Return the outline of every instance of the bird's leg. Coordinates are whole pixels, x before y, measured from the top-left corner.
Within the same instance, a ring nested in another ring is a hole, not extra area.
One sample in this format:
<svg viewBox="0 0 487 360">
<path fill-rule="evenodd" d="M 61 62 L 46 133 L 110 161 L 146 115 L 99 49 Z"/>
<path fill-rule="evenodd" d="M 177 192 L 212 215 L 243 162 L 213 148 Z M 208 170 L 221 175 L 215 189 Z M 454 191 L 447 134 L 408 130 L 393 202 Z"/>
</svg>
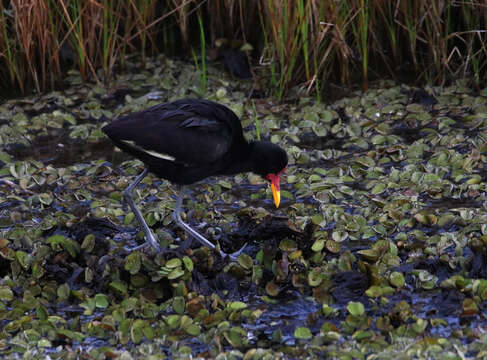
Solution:
<svg viewBox="0 0 487 360">
<path fill-rule="evenodd" d="M 147 175 L 148 171 L 147 169 L 144 169 L 142 173 L 138 175 L 134 182 L 127 187 L 124 191 L 124 198 L 133 212 L 143 231 L 145 235 L 146 240 L 144 244 L 131 248 L 125 247 L 125 250 L 129 252 L 135 251 L 150 245 L 157 251 L 161 250 L 160 249 L 159 242 L 156 236 L 152 232 L 147 224 L 144 219 L 142 214 L 136 206 L 133 200 L 132 195 L 134 189 L 143 179 Z"/>
<path fill-rule="evenodd" d="M 189 227 L 189 225 L 183 222 L 180 214 L 182 210 L 182 205 L 185 195 L 186 191 L 186 187 L 185 186 L 181 186 L 179 196 L 177 197 L 176 206 L 172 214 L 172 217 L 174 221 L 188 233 L 184 226 L 181 225 L 181 223 Z M 179 246 L 183 250 L 191 246 L 192 241 L 192 237 L 191 236 L 187 236 L 186 240 L 182 242 Z M 197 234 L 201 236 L 199 233 Z M 214 244 L 209 243 L 212 245 Z"/>
<path fill-rule="evenodd" d="M 172 215 L 175 222 L 183 229 L 188 233 L 199 241 L 203 245 L 211 249 L 216 249 L 216 246 L 182 220 L 181 215 L 182 208 L 182 204 L 185 194 L 186 189 L 185 186 L 181 186 L 181 190 L 176 203 L 176 206 Z M 246 245 L 244 245 L 240 250 L 236 252 L 231 254 L 227 254 L 220 250 L 221 257 L 224 257 L 228 255 L 230 259 L 235 260 L 238 256 L 242 252 Z M 186 245 L 186 240 L 184 244 Z"/>
</svg>

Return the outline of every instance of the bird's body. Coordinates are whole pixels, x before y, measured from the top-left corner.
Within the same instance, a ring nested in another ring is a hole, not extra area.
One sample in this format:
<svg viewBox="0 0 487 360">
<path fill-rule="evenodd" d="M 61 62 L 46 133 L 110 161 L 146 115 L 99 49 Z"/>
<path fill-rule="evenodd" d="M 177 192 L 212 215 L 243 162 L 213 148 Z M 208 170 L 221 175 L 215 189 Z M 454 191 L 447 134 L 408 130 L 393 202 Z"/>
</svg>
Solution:
<svg viewBox="0 0 487 360">
<path fill-rule="evenodd" d="M 196 99 L 186 99 L 168 103 L 160 104 L 144 110 L 127 115 L 105 126 L 103 130 L 118 147 L 141 160 L 151 172 L 176 184 L 187 185 L 213 175 L 229 175 L 251 171 L 256 173 L 271 182 L 275 203 L 279 205 L 279 174 L 287 166 L 287 155 L 280 147 L 268 142 L 247 142 L 243 135 L 241 124 L 237 116 L 228 108 L 212 101 Z"/>
</svg>

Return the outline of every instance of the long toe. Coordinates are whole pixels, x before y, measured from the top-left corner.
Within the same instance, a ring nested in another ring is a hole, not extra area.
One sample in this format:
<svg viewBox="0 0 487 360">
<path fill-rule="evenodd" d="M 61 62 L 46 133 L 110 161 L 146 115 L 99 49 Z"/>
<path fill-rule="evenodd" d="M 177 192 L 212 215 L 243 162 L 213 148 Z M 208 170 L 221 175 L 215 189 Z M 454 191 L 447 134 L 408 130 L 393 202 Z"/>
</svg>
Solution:
<svg viewBox="0 0 487 360">
<path fill-rule="evenodd" d="M 130 253 L 134 251 L 136 251 L 147 248 L 148 247 L 151 245 L 149 242 L 144 242 L 143 244 L 131 247 L 126 245 L 123 248 L 125 252 Z"/>
<path fill-rule="evenodd" d="M 146 241 L 143 244 L 131 247 L 127 246 L 124 246 L 124 250 L 128 253 L 139 250 L 144 249 L 148 247 L 150 247 L 156 252 L 160 252 L 161 248 L 157 239 L 156 236 L 151 233 L 151 236 L 147 237 Z"/>
<path fill-rule="evenodd" d="M 233 253 L 229 254 L 227 254 L 222 251 L 220 251 L 221 256 L 223 257 L 228 256 L 232 261 L 236 261 L 238 257 L 243 251 L 246 248 L 247 244 L 244 244 L 239 250 Z"/>
</svg>

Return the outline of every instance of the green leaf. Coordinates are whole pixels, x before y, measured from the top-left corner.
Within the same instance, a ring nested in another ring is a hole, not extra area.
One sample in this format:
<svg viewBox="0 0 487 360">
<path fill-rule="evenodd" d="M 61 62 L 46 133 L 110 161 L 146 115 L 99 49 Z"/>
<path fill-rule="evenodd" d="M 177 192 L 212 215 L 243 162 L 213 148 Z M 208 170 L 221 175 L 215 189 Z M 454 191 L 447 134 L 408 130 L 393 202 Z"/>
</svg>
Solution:
<svg viewBox="0 0 487 360">
<path fill-rule="evenodd" d="M 39 262 L 35 262 L 32 267 L 32 274 L 34 278 L 39 279 L 45 274 L 45 270 L 41 265 Z"/>
<path fill-rule="evenodd" d="M 65 240 L 65 236 L 61 235 L 57 234 L 59 235 L 53 235 L 49 237 L 46 241 L 46 243 L 50 244 L 53 249 L 55 250 L 55 245 L 60 245 Z"/>
<path fill-rule="evenodd" d="M 360 330 L 356 332 L 355 332 L 352 337 L 357 340 L 360 341 L 360 340 L 369 339 L 373 336 L 373 332 L 369 330 Z"/>
<path fill-rule="evenodd" d="M 394 286 L 398 288 L 402 288 L 405 284 L 405 279 L 402 273 L 395 271 L 393 272 L 392 272 L 389 278 L 390 283 Z"/>
<path fill-rule="evenodd" d="M 37 317 L 41 320 L 47 320 L 49 316 L 49 314 L 47 310 L 44 306 L 40 305 L 36 307 L 36 313 Z"/>
<path fill-rule="evenodd" d="M 357 316 L 361 316 L 363 315 L 365 311 L 364 306 L 361 302 L 349 302 L 347 306 L 347 309 L 351 315 Z"/>
<path fill-rule="evenodd" d="M 112 281 L 109 285 L 111 290 L 115 292 L 119 295 L 121 295 L 123 296 L 127 294 L 127 286 L 125 283 L 118 281 Z"/>
<path fill-rule="evenodd" d="M 168 324 L 171 329 L 176 329 L 179 327 L 181 316 L 179 315 L 169 315 L 166 319 L 167 324 Z"/>
<path fill-rule="evenodd" d="M 323 239 L 319 239 L 314 242 L 311 248 L 313 252 L 321 252 L 323 249 L 325 245 L 325 240 Z"/>
<path fill-rule="evenodd" d="M 297 246 L 296 242 L 290 239 L 285 239 L 280 242 L 280 249 L 283 251 L 288 252 L 292 252 L 297 250 Z"/>
<path fill-rule="evenodd" d="M 192 260 L 188 256 L 184 256 L 183 258 L 183 262 L 186 268 L 189 272 L 192 272 L 194 268 L 194 264 Z"/>
<path fill-rule="evenodd" d="M 89 253 L 94 249 L 96 242 L 96 240 L 95 235 L 90 233 L 91 234 L 86 235 L 81 245 L 81 249 L 82 249 Z"/>
<path fill-rule="evenodd" d="M 297 339 L 307 340 L 312 338 L 312 334 L 310 330 L 308 328 L 304 327 L 299 327 L 295 329 L 294 333 L 294 337 Z"/>
<path fill-rule="evenodd" d="M 62 244 L 63 248 L 69 253 L 71 257 L 75 258 L 79 252 L 80 251 L 80 247 L 79 243 L 72 239 L 66 238 Z"/>
<path fill-rule="evenodd" d="M 14 295 L 10 287 L 6 286 L 0 286 L 0 300 L 5 301 L 9 301 L 13 300 L 14 296 L 12 295 Z"/>
<path fill-rule="evenodd" d="M 29 268 L 30 264 L 30 255 L 23 251 L 21 251 L 20 250 L 15 252 L 15 255 L 18 262 L 24 270 L 27 270 Z"/>
<path fill-rule="evenodd" d="M 69 285 L 66 283 L 62 284 L 57 288 L 57 295 L 60 300 L 65 300 L 69 298 L 71 290 L 70 289 Z"/>
<path fill-rule="evenodd" d="M 95 302 L 95 306 L 99 308 L 107 308 L 109 304 L 108 298 L 106 295 L 102 294 L 96 294 L 94 298 Z"/>
<path fill-rule="evenodd" d="M 173 280 L 178 278 L 184 275 L 185 271 L 180 268 L 177 268 L 173 270 L 167 275 L 167 277 L 169 280 Z"/>
<path fill-rule="evenodd" d="M 177 296 L 173 298 L 173 300 L 172 305 L 174 310 L 176 313 L 181 315 L 184 313 L 185 309 L 185 305 L 186 305 L 184 297 L 180 296 Z"/>
<path fill-rule="evenodd" d="M 173 269 L 181 266 L 182 264 L 181 260 L 178 258 L 172 258 L 166 262 L 165 267 L 170 268 L 168 269 Z"/>
<path fill-rule="evenodd" d="M 247 306 L 247 304 L 243 302 L 237 301 L 236 302 L 232 302 L 230 305 L 230 309 L 233 310 L 241 310 L 246 308 Z"/>
<path fill-rule="evenodd" d="M 426 328 L 428 324 L 428 321 L 421 318 L 418 318 L 414 324 L 412 326 L 413 331 L 418 334 L 423 332 Z"/>
<path fill-rule="evenodd" d="M 134 275 L 138 273 L 141 267 L 141 256 L 139 252 L 132 252 L 126 257 L 124 266 L 125 270 L 129 271 L 131 273 L 130 274 Z"/>
<path fill-rule="evenodd" d="M 201 331 L 200 327 L 196 324 L 191 324 L 184 329 L 188 335 L 195 336 L 196 336 L 200 335 Z"/>
<path fill-rule="evenodd" d="M 279 286 L 277 285 L 273 282 L 268 282 L 265 287 L 267 294 L 269 294 L 271 296 L 276 296 L 278 295 L 280 290 L 279 291 Z"/>
<path fill-rule="evenodd" d="M 249 255 L 245 254 L 240 254 L 237 260 L 240 266 L 241 266 L 245 269 L 250 270 L 248 269 L 252 269 L 253 265 L 253 260 Z"/>
<path fill-rule="evenodd" d="M 381 183 L 377 183 L 372 189 L 371 192 L 373 195 L 377 195 L 383 193 L 386 189 L 387 188 L 386 184 Z"/>
</svg>

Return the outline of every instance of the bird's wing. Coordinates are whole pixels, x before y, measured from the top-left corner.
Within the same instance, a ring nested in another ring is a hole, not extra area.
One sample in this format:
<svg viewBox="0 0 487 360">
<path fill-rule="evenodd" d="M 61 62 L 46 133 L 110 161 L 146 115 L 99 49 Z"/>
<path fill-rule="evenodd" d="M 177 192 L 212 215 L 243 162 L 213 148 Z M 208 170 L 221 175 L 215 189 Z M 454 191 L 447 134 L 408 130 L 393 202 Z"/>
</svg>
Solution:
<svg viewBox="0 0 487 360">
<path fill-rule="evenodd" d="M 241 127 L 240 122 L 233 112 L 225 107 L 215 103 L 198 100 L 193 103 L 187 101 L 179 103 L 162 104 L 128 116 L 112 123 L 113 128 L 106 131 L 109 136 L 125 143 L 125 145 L 135 147 L 138 151 L 142 151 L 151 156 L 188 165 L 202 165 L 214 162 L 223 157 L 229 150 L 232 144 L 233 136 Z"/>
</svg>

